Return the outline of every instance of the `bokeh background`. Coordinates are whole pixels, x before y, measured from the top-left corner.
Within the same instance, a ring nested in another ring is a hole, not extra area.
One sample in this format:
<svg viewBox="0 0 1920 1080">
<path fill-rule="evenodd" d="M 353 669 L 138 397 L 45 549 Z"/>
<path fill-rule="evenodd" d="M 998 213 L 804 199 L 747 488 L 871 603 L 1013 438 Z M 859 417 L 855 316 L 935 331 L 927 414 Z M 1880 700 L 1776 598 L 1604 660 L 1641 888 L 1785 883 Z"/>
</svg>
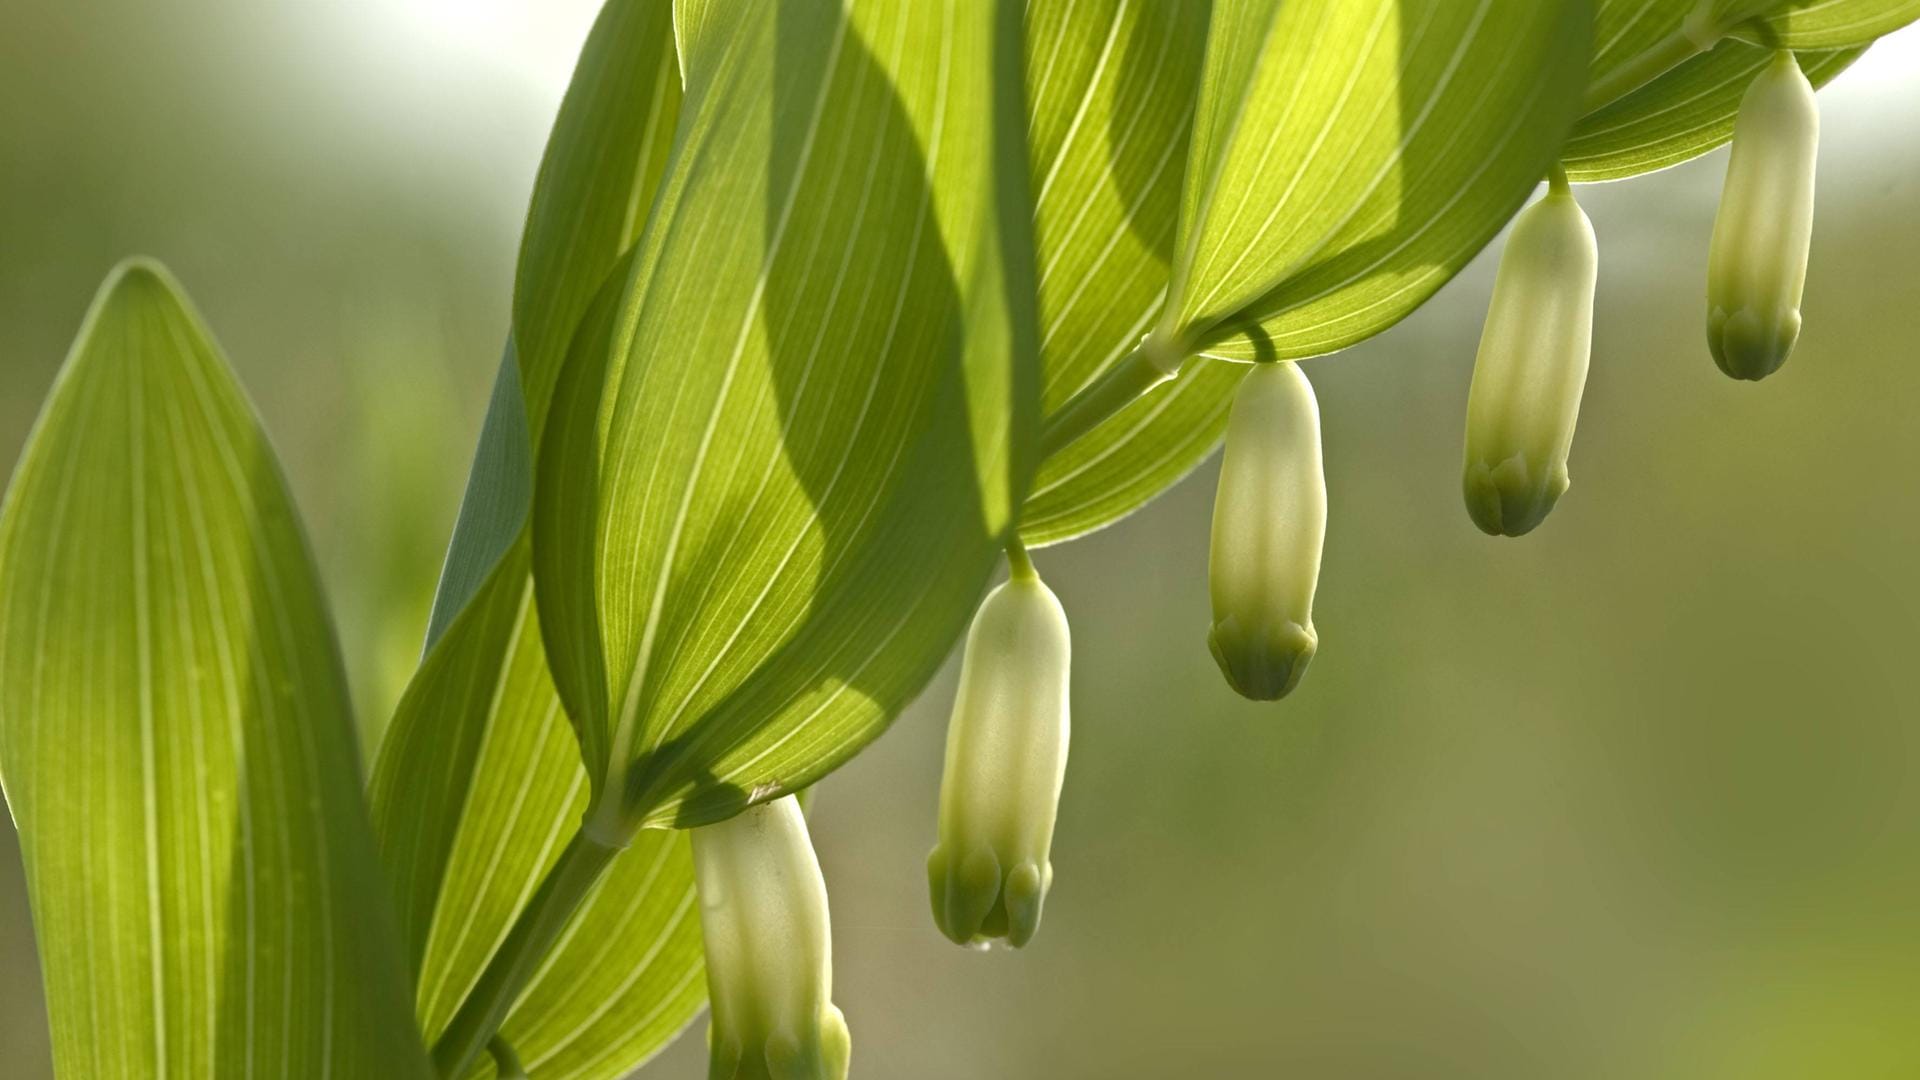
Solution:
<svg viewBox="0 0 1920 1080">
<path fill-rule="evenodd" d="M 1593 365 L 1566 498 L 1542 530 L 1520 542 L 1480 536 L 1458 503 L 1460 421 L 1498 244 L 1414 317 L 1374 342 L 1308 365 L 1323 406 L 1332 512 L 1317 617 L 1323 649 L 1301 691 L 1280 706 L 1243 703 L 1224 687 L 1204 646 L 1211 465 L 1120 526 L 1036 557 L 1074 621 L 1076 727 L 1045 929 L 1024 953 L 974 955 L 939 939 L 926 909 L 924 877 L 953 664 L 881 742 L 822 786 L 814 827 L 833 897 L 838 998 L 856 1032 L 856 1075 L 910 1080 L 1228 1076 L 1751 1080 L 1920 1077 L 1920 263 L 1920 29 L 1889 38 L 1824 93 L 1820 204 L 1801 344 L 1783 374 L 1754 386 L 1718 375 L 1702 342 L 1704 263 L 1725 152 L 1637 181 L 1581 189 L 1603 256 Z M 0 22 L 0 464 L 8 469 L 98 280 L 121 254 L 145 251 L 171 264 L 216 328 L 273 432 L 323 565 L 370 739 L 410 673 L 506 321 L 514 247 L 531 176 L 593 0 L 399 0 L 306 4 L 9 1 Z M 41 990 L 13 835 L 0 825 L 0 1075 L 33 1080 L 50 1074 Z M 703 1076 L 697 1028 L 643 1075 Z"/>
</svg>

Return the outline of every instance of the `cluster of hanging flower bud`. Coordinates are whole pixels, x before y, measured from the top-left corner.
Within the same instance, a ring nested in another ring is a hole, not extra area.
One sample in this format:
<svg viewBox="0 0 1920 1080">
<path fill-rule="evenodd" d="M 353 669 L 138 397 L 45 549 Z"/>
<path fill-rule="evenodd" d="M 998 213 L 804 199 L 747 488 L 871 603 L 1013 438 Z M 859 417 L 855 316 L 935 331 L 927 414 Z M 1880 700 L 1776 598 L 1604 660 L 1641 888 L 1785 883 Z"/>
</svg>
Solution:
<svg viewBox="0 0 1920 1080">
<path fill-rule="evenodd" d="M 746 810 L 726 821 L 692 830 L 691 837 L 710 995 L 710 1080 L 846 1080 L 850 1058 L 850 1036 L 842 1013 L 831 1003 L 831 943 L 826 889 L 799 802 L 791 795 Z"/>
<path fill-rule="evenodd" d="M 1567 462 L 1589 361 L 1597 256 L 1593 229 L 1557 170 L 1547 196 L 1518 215 L 1502 258 L 1474 370 L 1468 408 L 1463 494 L 1472 521 L 1491 535 L 1521 536 L 1540 524 L 1569 485 Z M 1779 50 L 1745 93 L 1737 116 L 1727 175 L 1709 252 L 1708 339 L 1711 355 L 1724 374 L 1744 380 L 1762 379 L 1783 365 L 1798 335 L 1811 232 L 1818 120 L 1813 91 L 1791 50 Z"/>
<path fill-rule="evenodd" d="M 947 741 L 936 844 L 927 862 L 932 908 L 940 932 L 963 946 L 1025 945 L 1034 937 L 1053 874 L 1049 857 L 1068 751 L 1070 642 L 1064 610 L 1016 543 L 1009 550 L 1011 578 L 986 596 L 970 628 Z M 1472 521 L 1490 535 L 1521 536 L 1539 526 L 1569 486 L 1568 459 L 1589 364 L 1598 257 L 1595 234 L 1564 176 L 1556 169 L 1547 195 L 1518 214 L 1502 257 L 1474 367 L 1468 405 L 1463 492 Z M 712 1078 L 783 1077 L 842 1080 L 851 1046 L 844 1018 L 830 1002 L 831 966 L 826 894 L 800 806 L 790 796 L 693 833 L 712 1004 Z M 1294 361 L 1251 364 L 1232 402 L 1214 511 L 1210 554 L 1211 650 L 1230 687 L 1249 699 L 1278 700 L 1297 686 L 1318 645 L 1311 614 L 1324 544 L 1327 508 L 1317 401 L 1309 382 Z M 1743 97 L 1710 255 L 1708 340 L 1715 362 L 1731 377 L 1754 380 L 1778 370 L 1796 341 L 1809 246 L 1818 122 L 1811 88 L 1790 51 L 1780 50 Z"/>
</svg>

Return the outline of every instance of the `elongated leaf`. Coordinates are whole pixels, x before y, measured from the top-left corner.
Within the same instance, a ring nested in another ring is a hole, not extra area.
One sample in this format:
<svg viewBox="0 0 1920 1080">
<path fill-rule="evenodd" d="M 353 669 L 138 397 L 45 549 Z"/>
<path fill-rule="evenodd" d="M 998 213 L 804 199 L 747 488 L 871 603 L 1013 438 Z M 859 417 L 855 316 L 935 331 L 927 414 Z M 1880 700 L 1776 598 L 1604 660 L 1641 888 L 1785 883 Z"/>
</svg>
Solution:
<svg viewBox="0 0 1920 1080">
<path fill-rule="evenodd" d="M 105 283 L 22 458 L 0 520 L 0 770 L 21 839 L 45 972 L 57 1063 L 64 1076 L 426 1077 L 427 1063 L 406 1007 L 404 966 L 362 803 L 343 673 L 310 557 L 273 455 L 227 365 L 169 277 L 153 263 L 129 261 Z"/>
<path fill-rule="evenodd" d="M 1167 288 L 1191 118 L 1203 59 L 1210 5 L 1204 2 L 1169 4 L 1138 0 L 1039 0 L 1027 6 L 1026 77 L 1041 319 L 1042 407 L 1048 417 L 1122 358 L 1150 328 Z M 1050 457 L 1042 466 L 1022 514 L 1021 536 L 1030 546 L 1062 541 L 1100 527 L 1136 508 L 1200 463 L 1219 436 L 1234 371 L 1197 364 L 1186 379 L 1156 391 Z"/>
<path fill-rule="evenodd" d="M 554 128 L 533 199 L 516 282 L 514 336 L 501 367 L 438 594 L 427 654 L 398 711 L 376 768 L 373 791 L 376 824 L 403 916 L 422 1030 L 440 1032 L 581 820 L 591 786 L 574 735 L 548 675 L 533 600 L 526 534 L 532 494 L 532 454 L 575 324 L 643 223 L 670 149 L 680 98 L 668 5 L 662 0 L 611 0 L 597 20 Z M 705 1000 L 697 925 L 685 838 L 649 832 L 617 858 L 509 1016 L 502 1032 L 536 1076 L 610 1078 L 627 1074 L 684 1028 Z"/>
<path fill-rule="evenodd" d="M 1796 50 L 1831 50 L 1861 47 L 1920 18 L 1920 0 L 1789 0 L 1765 19 L 1762 26 L 1740 26 L 1733 31 L 1736 37 L 1757 45 L 1792 48 Z"/>
<path fill-rule="evenodd" d="M 1920 17 L 1920 0 L 1722 0 L 1703 11 L 1697 0 L 1601 0 L 1596 10 L 1595 47 L 1586 112 L 1567 143 L 1562 162 L 1572 180 L 1593 181 L 1624 178 L 1677 164 L 1714 149 L 1729 140 L 1741 96 L 1774 47 L 1793 47 L 1810 81 L 1818 88 L 1844 70 L 1873 39 Z"/>
<path fill-rule="evenodd" d="M 1379 332 L 1406 315 L 1463 266 L 1516 210 L 1550 164 L 1579 106 L 1593 14 L 1586 2 L 1539 3 L 1535 0 L 1238 0 L 1215 7 L 1182 213 L 1173 295 L 1159 332 L 1184 347 L 1235 358 L 1310 356 L 1332 351 Z"/>
<path fill-rule="evenodd" d="M 1586 182 L 1624 178 L 1672 166 L 1715 149 L 1730 139 L 1739 103 L 1753 77 L 1765 66 L 1771 51 L 1729 39 L 1710 52 L 1687 61 L 1645 87 L 1582 118 L 1562 152 L 1562 164 L 1572 180 Z M 1862 50 L 1798 53 L 1804 71 L 1816 87 L 1825 84 L 1850 65 Z"/>
<path fill-rule="evenodd" d="M 631 816 L 656 824 L 712 821 L 815 780 L 874 737 L 932 673 L 963 626 L 1028 484 L 1038 407 L 1030 221 L 1020 95 L 1020 8 L 1014 4 L 872 2 L 847 6 L 683 2 L 675 14 L 687 95 L 676 152 L 628 277 L 595 392 L 582 393 L 554 429 L 597 436 L 543 449 L 538 487 L 590 475 L 596 497 L 564 501 L 559 533 L 536 533 L 537 598 L 571 597 L 542 622 L 553 670 L 592 750 L 600 745 Z"/>
</svg>

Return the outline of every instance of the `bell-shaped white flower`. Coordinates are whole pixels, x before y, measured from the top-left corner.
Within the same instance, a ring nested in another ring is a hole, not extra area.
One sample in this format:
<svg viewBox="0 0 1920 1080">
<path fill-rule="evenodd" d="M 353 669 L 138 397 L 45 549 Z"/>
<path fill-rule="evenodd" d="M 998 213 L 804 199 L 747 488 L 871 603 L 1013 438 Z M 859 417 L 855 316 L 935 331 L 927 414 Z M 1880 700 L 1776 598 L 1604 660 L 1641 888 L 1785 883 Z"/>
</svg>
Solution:
<svg viewBox="0 0 1920 1080">
<path fill-rule="evenodd" d="M 1756 381 L 1776 371 L 1790 354 L 1801 327 L 1800 305 L 1806 276 L 1813 217 L 1818 114 L 1812 88 L 1791 51 L 1782 49 L 1755 79 L 1744 96 L 1736 120 L 1728 169 L 1710 248 L 1708 286 L 1708 341 L 1714 359 L 1726 375 Z"/>
<path fill-rule="evenodd" d="M 748 808 L 729 820 L 691 830 L 710 1001 L 710 1080 L 845 1080 L 850 1060 L 850 1037 L 842 1012 L 831 1003 L 831 945 L 826 888 L 800 806 L 793 796 Z"/>
<path fill-rule="evenodd" d="M 936 846 L 929 857 L 928 869 L 934 920 L 945 935 L 957 943 L 980 946 L 998 938 L 1017 948 L 1034 936 L 1052 876 L 1049 854 L 1068 752 L 1070 643 L 1065 611 L 1023 557 L 1016 557 L 1012 577 L 988 595 L 975 616 L 966 642 L 959 688 L 948 732 Z"/>
<path fill-rule="evenodd" d="M 1569 485 L 1567 463 L 1589 364 L 1598 256 L 1594 231 L 1563 177 L 1556 175 L 1548 196 L 1519 213 L 1503 253 L 1473 373 L 1468 406 L 1463 486 L 1466 506 L 1475 524 L 1491 535 L 1521 536 L 1540 524 Z"/>
<path fill-rule="evenodd" d="M 1278 700 L 1294 688 L 1318 648 L 1311 615 L 1324 544 L 1327 507 L 1317 400 L 1304 374 L 1294 362 L 1255 363 L 1239 386 L 1230 414 L 1212 524 L 1210 577 L 1213 623 L 1209 638 L 1210 648 L 1229 684 L 1242 695 L 1255 700 Z"/>
</svg>

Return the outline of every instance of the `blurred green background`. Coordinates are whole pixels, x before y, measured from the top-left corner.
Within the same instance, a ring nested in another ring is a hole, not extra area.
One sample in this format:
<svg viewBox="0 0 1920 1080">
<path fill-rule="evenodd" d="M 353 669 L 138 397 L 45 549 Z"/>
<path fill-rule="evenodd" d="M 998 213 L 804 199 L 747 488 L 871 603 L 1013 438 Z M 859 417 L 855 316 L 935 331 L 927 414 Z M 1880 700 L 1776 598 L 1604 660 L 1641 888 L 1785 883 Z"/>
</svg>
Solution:
<svg viewBox="0 0 1920 1080">
<path fill-rule="evenodd" d="M 1024 953 L 980 955 L 950 947 L 933 930 L 923 890 L 952 666 L 879 744 L 824 785 L 814 825 L 834 903 L 837 997 L 856 1033 L 856 1075 L 912 1080 L 1283 1075 L 1322 1078 L 1884 1078 L 1920 1076 L 1920 557 L 1920 29 L 1884 42 L 1823 95 L 1820 207 L 1801 343 L 1783 374 L 1756 386 L 1721 377 L 1704 351 L 1703 267 L 1725 152 L 1658 175 L 1581 191 L 1604 256 L 1593 363 L 1568 495 L 1542 530 L 1517 543 L 1480 536 L 1458 502 L 1459 449 L 1467 383 L 1498 245 L 1403 326 L 1346 354 L 1308 363 L 1323 405 L 1332 513 L 1316 620 L 1323 648 L 1300 692 L 1277 707 L 1240 702 L 1222 685 L 1204 645 L 1211 466 L 1126 523 L 1036 559 L 1074 620 L 1076 727 L 1045 929 Z M 506 322 L 514 244 L 543 137 L 592 2 L 10 3 L 0 33 L 0 467 L 9 467 L 97 282 L 121 254 L 145 251 L 172 265 L 215 327 L 272 430 L 317 548 L 352 669 L 363 731 L 375 733 L 410 670 Z M 14 838 L 0 834 L 0 1075 L 33 1080 L 49 1074 L 44 1013 Z M 698 1028 L 645 1075 L 703 1075 Z"/>
</svg>

